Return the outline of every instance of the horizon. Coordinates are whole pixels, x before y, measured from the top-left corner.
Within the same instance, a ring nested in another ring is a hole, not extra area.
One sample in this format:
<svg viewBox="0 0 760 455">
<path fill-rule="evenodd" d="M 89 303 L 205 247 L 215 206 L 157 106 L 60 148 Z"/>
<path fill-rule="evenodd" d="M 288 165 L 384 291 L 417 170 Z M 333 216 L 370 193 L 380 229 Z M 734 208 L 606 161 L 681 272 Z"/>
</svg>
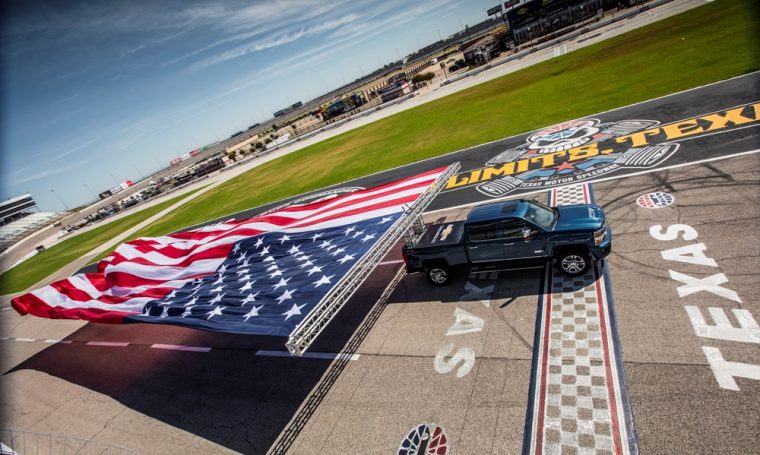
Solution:
<svg viewBox="0 0 760 455">
<path fill-rule="evenodd" d="M 169 165 L 169 160 L 204 145 L 223 140 L 253 124 L 271 119 L 274 112 L 299 101 L 306 103 L 469 26 L 486 20 L 492 1 L 435 0 L 410 4 L 397 0 L 383 3 L 338 1 L 325 4 L 311 0 L 290 0 L 151 3 L 140 0 L 116 3 L 68 2 L 64 6 L 44 1 L 7 3 L 3 31 L 2 145 L 0 199 L 5 200 L 30 192 L 41 211 L 62 211 L 95 201 L 95 195 L 129 179 L 135 181 Z"/>
</svg>

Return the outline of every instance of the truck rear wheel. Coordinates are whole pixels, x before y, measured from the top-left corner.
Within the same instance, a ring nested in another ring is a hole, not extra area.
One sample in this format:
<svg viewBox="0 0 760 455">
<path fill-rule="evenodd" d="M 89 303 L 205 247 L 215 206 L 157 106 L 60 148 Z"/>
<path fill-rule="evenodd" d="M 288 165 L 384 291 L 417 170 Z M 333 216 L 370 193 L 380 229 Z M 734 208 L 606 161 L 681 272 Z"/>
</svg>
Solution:
<svg viewBox="0 0 760 455">
<path fill-rule="evenodd" d="M 565 274 L 569 276 L 577 276 L 581 275 L 587 271 L 590 265 L 590 260 L 588 254 L 581 250 L 568 250 L 559 254 L 557 258 L 557 264 L 560 270 Z"/>
<path fill-rule="evenodd" d="M 434 285 L 441 286 L 446 285 L 450 280 L 450 272 L 449 268 L 445 265 L 434 265 L 425 270 L 428 278 Z"/>
</svg>

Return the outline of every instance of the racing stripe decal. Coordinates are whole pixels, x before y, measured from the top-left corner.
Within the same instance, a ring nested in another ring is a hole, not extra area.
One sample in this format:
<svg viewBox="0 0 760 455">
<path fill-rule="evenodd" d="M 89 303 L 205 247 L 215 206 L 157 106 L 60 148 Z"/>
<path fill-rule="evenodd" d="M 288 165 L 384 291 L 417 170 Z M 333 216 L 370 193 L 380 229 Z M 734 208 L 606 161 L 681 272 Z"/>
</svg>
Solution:
<svg viewBox="0 0 760 455">
<path fill-rule="evenodd" d="M 542 294 L 539 298 L 529 404 L 527 409 L 523 454 L 597 453 L 602 454 L 638 454 L 638 448 L 634 425 L 627 394 L 606 261 L 601 261 L 579 277 L 567 277 L 550 265 L 546 268 Z M 549 203 L 553 206 L 593 202 L 593 194 L 588 183 L 556 188 L 549 193 Z"/>
</svg>

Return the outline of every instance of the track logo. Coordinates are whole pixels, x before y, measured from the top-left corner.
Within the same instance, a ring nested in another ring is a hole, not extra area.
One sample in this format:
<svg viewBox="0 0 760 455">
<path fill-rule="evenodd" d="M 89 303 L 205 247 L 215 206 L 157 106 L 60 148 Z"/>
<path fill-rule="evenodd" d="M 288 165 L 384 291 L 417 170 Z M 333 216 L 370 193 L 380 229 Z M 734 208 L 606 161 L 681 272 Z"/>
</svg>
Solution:
<svg viewBox="0 0 760 455">
<path fill-rule="evenodd" d="M 655 167 L 669 159 L 679 148 L 679 141 L 683 138 L 703 135 L 760 122 L 760 103 L 748 104 L 666 124 L 651 120 L 628 120 L 604 123 L 594 117 L 569 121 L 534 132 L 527 137 L 524 144 L 504 151 L 487 162 L 484 167 L 457 174 L 447 182 L 446 190 L 474 186 L 477 191 L 489 197 L 502 197 L 519 189 L 541 189 L 588 180 L 623 169 Z"/>
<path fill-rule="evenodd" d="M 565 184 L 578 182 L 603 175 L 624 168 L 647 168 L 655 166 L 668 159 L 679 148 L 678 144 L 667 143 L 627 148 L 620 150 L 598 148 L 600 143 L 655 127 L 660 122 L 649 120 L 633 120 L 605 123 L 593 118 L 569 121 L 535 132 L 528 137 L 525 144 L 505 151 L 488 161 L 485 169 L 476 170 L 477 175 L 470 174 L 468 181 L 481 180 L 476 186 L 477 191 L 489 197 L 502 197 L 519 188 L 547 188 Z"/>
</svg>

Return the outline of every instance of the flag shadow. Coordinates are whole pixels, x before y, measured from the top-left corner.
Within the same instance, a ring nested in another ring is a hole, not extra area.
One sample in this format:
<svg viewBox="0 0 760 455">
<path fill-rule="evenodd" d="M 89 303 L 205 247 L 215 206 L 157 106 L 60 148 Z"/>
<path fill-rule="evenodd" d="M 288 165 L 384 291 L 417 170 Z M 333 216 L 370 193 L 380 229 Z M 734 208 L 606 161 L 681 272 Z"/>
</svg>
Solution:
<svg viewBox="0 0 760 455">
<path fill-rule="evenodd" d="M 255 355 L 260 350 L 285 351 L 285 338 L 216 333 L 165 325 L 143 324 L 109 325 L 89 324 L 66 338 L 67 343 L 55 344 L 31 357 L 6 373 L 27 369 L 36 370 L 111 397 L 130 409 L 235 451 L 243 453 L 285 453 L 345 367 L 349 360 L 281 357 Z M 310 348 L 310 352 L 354 352 L 381 313 L 383 305 L 374 306 L 400 265 L 377 268 Z M 208 352 L 187 352 L 165 349 L 172 346 L 211 348 Z M 101 343 L 130 343 L 125 346 L 93 345 L 92 340 Z M 158 349 L 155 344 L 165 345 Z"/>
</svg>

